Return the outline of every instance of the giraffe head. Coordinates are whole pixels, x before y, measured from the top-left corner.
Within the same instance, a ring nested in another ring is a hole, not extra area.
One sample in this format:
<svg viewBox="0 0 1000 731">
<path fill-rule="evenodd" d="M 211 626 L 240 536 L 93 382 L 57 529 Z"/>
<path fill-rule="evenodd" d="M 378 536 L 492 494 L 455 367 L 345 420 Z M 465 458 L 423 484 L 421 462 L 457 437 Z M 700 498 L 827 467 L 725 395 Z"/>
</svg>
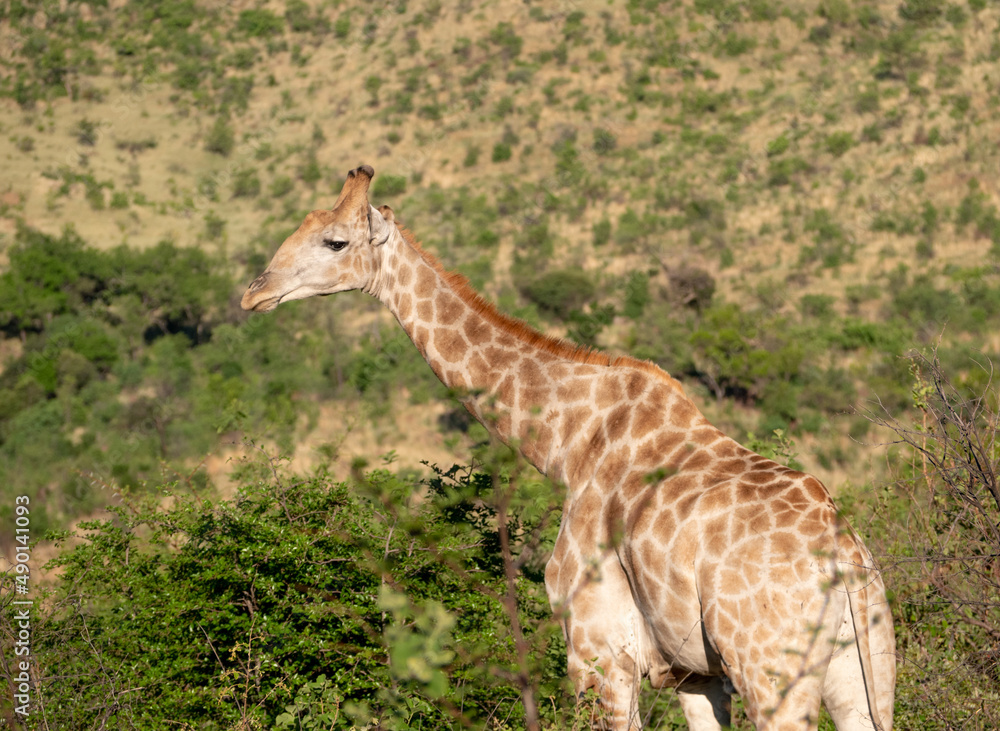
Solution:
<svg viewBox="0 0 1000 731">
<path fill-rule="evenodd" d="M 282 302 L 344 291 L 369 288 L 377 276 L 381 254 L 380 247 L 388 241 L 395 229 L 393 213 L 387 205 L 377 209 L 369 205 L 367 192 L 375 171 L 369 166 L 363 165 L 350 171 L 333 209 L 310 212 L 297 230 L 282 243 L 265 271 L 250 284 L 241 301 L 242 309 L 263 312 L 271 311 Z"/>
</svg>

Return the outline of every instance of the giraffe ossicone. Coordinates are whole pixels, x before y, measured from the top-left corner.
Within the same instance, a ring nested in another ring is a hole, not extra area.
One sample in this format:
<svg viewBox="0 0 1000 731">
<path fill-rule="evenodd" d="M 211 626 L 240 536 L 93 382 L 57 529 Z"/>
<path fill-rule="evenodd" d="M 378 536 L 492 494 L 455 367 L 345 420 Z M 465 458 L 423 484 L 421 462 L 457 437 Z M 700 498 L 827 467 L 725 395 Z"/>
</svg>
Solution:
<svg viewBox="0 0 1000 731">
<path fill-rule="evenodd" d="M 599 725 L 617 729 L 641 728 L 637 698 L 644 677 L 656 687 L 675 687 L 690 729 L 708 731 L 730 725 L 729 698 L 733 688 L 742 696 L 747 715 L 759 730 L 816 729 L 822 701 L 840 731 L 892 728 L 895 677 L 894 631 L 882 579 L 867 548 L 842 520 L 820 481 L 749 451 L 711 426 L 675 380 L 652 363 L 588 350 L 546 336 L 499 312 L 422 248 L 386 206 L 375 208 L 367 201 L 372 167 L 352 169 L 332 210 L 312 212 L 277 251 L 268 267 L 247 289 L 242 308 L 262 312 L 290 300 L 360 288 L 384 302 L 438 376 L 497 438 L 516 446 L 534 466 L 567 488 L 560 530 L 544 576 L 550 601 L 558 613 L 568 648 L 568 668 L 578 694 L 594 687 L 602 703 Z"/>
</svg>

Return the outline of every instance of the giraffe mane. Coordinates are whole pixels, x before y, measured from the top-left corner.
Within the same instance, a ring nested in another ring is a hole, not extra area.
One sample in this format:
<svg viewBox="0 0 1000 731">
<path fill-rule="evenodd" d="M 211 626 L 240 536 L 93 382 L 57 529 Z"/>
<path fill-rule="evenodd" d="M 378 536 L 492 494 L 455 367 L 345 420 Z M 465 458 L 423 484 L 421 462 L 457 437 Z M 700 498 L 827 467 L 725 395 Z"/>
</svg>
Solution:
<svg viewBox="0 0 1000 731">
<path fill-rule="evenodd" d="M 492 324 L 523 342 L 559 357 L 585 364 L 609 367 L 629 367 L 647 372 L 665 381 L 673 388 L 683 394 L 681 384 L 652 361 L 642 360 L 626 355 L 614 355 L 585 346 L 578 345 L 565 339 L 549 336 L 537 330 L 522 320 L 504 313 L 497 309 L 495 305 L 471 287 L 466 277 L 459 272 L 447 270 L 439 259 L 423 248 L 411 231 L 397 221 L 396 225 L 405 242 L 416 251 L 424 261 L 438 272 L 456 295 Z"/>
</svg>

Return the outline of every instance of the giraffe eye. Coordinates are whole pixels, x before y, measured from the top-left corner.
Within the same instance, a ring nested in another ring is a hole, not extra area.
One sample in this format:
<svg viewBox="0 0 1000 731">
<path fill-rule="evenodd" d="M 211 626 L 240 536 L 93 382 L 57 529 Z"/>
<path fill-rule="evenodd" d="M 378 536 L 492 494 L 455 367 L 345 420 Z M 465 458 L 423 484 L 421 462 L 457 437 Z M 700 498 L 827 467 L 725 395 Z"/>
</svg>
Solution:
<svg viewBox="0 0 1000 731">
<path fill-rule="evenodd" d="M 334 251 L 340 251 L 345 248 L 348 244 L 348 242 L 343 240 L 328 239 L 324 241 L 325 245 L 330 248 Z"/>
</svg>

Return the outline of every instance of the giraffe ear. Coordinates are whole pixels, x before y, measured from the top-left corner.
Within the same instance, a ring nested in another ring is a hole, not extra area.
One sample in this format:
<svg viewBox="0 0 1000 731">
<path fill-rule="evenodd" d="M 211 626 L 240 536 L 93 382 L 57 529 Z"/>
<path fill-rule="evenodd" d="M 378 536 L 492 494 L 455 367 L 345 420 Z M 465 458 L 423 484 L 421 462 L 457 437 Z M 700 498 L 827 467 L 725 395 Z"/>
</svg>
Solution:
<svg viewBox="0 0 1000 731">
<path fill-rule="evenodd" d="M 392 210 L 388 205 L 383 205 L 378 208 L 370 207 L 370 243 L 377 246 L 386 243 L 390 237 L 394 228 L 394 215 Z"/>
</svg>

